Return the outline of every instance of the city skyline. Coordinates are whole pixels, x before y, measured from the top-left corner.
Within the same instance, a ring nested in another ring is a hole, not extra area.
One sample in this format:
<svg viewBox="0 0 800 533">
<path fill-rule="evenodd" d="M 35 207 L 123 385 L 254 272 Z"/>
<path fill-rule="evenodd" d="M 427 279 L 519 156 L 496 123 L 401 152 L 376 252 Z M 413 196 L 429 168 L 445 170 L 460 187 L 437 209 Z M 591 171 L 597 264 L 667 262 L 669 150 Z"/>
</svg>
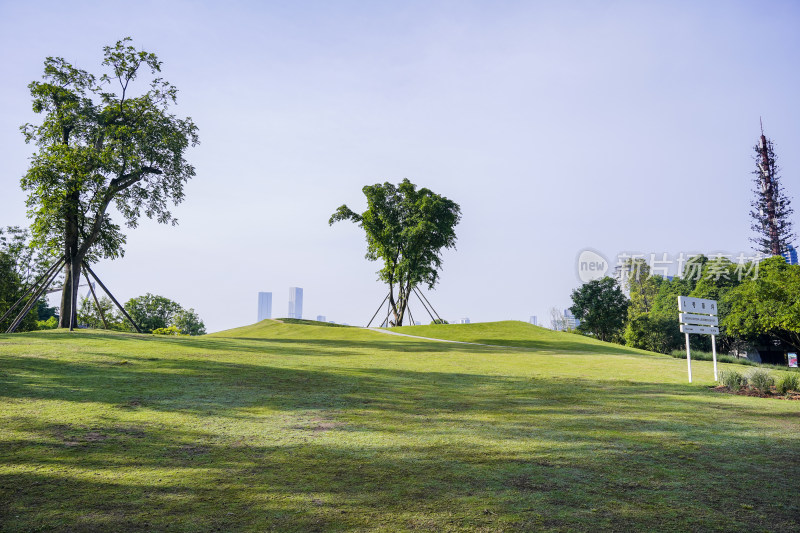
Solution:
<svg viewBox="0 0 800 533">
<path fill-rule="evenodd" d="M 456 249 L 443 252 L 440 283 L 426 294 L 442 317 L 469 316 L 473 322 L 549 316 L 550 307 L 567 308 L 571 291 L 579 285 L 574 257 L 586 248 L 615 253 L 750 251 L 753 148 L 760 136 L 759 116 L 775 148 L 788 197 L 800 198 L 800 104 L 797 100 L 800 6 L 792 2 L 616 3 L 422 2 L 355 4 L 253 3 L 162 3 L 158 18 L 115 2 L 71 4 L 47 1 L 0 3 L 0 44 L 6 51 L 0 95 L 0 157 L 5 162 L 0 225 L 28 226 L 24 192 L 18 187 L 35 147 L 26 145 L 18 127 L 42 119 L 32 112 L 28 84 L 41 78 L 44 58 L 56 55 L 97 74 L 104 46 L 130 35 L 135 45 L 156 53 L 163 63 L 161 75 L 179 89 L 176 114 L 191 117 L 199 128 L 200 144 L 185 155 L 198 174 L 186 184 L 185 201 L 172 210 L 180 224 L 171 228 L 143 218 L 136 229 L 126 229 L 125 256 L 91 266 L 121 302 L 151 292 L 196 309 L 211 333 L 253 321 L 252 296 L 268 278 L 273 287 L 288 287 L 300 281 L 313 298 L 304 303 L 305 316 L 328 315 L 341 322 L 365 325 L 388 290 L 377 278 L 378 264 L 366 260 L 364 235 L 356 225 L 328 226 L 328 218 L 342 203 L 362 212 L 364 185 L 406 179 L 455 201 L 463 208 Z M 120 225 L 119 213 L 109 210 L 112 221 Z"/>
</svg>

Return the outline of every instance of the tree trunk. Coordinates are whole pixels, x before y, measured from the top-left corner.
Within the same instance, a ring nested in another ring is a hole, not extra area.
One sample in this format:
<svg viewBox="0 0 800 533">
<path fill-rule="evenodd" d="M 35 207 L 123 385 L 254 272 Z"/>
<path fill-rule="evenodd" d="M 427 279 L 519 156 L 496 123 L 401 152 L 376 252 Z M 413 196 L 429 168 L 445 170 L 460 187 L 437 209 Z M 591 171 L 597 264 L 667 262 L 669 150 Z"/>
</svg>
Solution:
<svg viewBox="0 0 800 533">
<path fill-rule="evenodd" d="M 77 310 L 78 288 L 80 280 L 81 263 L 84 255 L 79 253 L 77 209 L 78 202 L 77 197 L 72 204 L 74 209 L 69 210 L 65 218 L 65 258 L 66 256 L 64 283 L 62 290 L 59 321 L 59 328 L 66 328 L 73 329 L 77 324 Z"/>
<path fill-rule="evenodd" d="M 398 284 L 398 298 L 395 302 L 394 295 L 394 289 L 393 284 L 390 284 L 390 288 L 389 301 L 391 312 L 393 319 L 389 324 L 390 327 L 395 327 L 402 326 L 407 303 L 407 294 L 404 294 L 402 285 Z"/>
</svg>

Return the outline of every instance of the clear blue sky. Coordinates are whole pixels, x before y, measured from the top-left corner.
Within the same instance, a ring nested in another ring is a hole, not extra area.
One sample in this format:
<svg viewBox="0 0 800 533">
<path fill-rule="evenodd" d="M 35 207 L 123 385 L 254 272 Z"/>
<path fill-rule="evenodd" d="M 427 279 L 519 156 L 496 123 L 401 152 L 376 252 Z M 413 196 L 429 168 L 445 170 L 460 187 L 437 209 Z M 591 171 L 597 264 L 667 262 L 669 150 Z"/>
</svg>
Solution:
<svg viewBox="0 0 800 533">
<path fill-rule="evenodd" d="M 147 221 L 129 233 L 126 257 L 95 268 L 121 300 L 152 291 L 196 309 L 212 331 L 254 322 L 258 291 L 273 291 L 273 316 L 286 315 L 289 286 L 305 288 L 305 314 L 363 325 L 386 292 L 375 276 L 378 264 L 366 262 L 364 237 L 355 225 L 327 226 L 328 217 L 341 203 L 363 210 L 362 185 L 408 178 L 460 203 L 463 212 L 457 250 L 446 252 L 440 285 L 428 296 L 445 318 L 481 321 L 538 317 L 545 322 L 551 306 L 568 307 L 570 291 L 577 286 L 575 256 L 589 246 L 614 259 L 618 252 L 749 252 L 752 148 L 758 137 L 760 115 L 778 153 L 785 188 L 800 209 L 800 64 L 800 9 L 795 2 L 444 2 L 0 2 L 0 97 L 1 225 L 27 225 L 20 183 L 30 152 L 17 127 L 35 119 L 26 85 L 41 76 L 43 58 L 54 54 L 97 73 L 104 46 L 126 35 L 164 61 L 163 75 L 180 89 L 178 114 L 191 115 L 199 127 L 202 144 L 187 155 L 198 171 L 176 213 L 181 225 L 172 228 Z"/>
</svg>

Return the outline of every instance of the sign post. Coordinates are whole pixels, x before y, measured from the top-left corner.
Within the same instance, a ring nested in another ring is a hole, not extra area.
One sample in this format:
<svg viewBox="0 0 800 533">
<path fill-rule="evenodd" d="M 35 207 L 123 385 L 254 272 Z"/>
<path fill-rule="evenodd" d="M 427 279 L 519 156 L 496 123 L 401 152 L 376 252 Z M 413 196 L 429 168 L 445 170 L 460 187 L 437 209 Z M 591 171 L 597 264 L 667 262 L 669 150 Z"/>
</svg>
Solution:
<svg viewBox="0 0 800 533">
<path fill-rule="evenodd" d="M 679 318 L 681 332 L 685 333 L 686 341 L 688 374 L 689 384 L 692 380 L 690 345 L 689 334 L 710 334 L 712 339 L 712 353 L 714 373 L 714 380 L 718 381 L 715 338 L 719 333 L 717 312 L 718 310 L 717 301 L 692 297 L 678 296 Z"/>
</svg>

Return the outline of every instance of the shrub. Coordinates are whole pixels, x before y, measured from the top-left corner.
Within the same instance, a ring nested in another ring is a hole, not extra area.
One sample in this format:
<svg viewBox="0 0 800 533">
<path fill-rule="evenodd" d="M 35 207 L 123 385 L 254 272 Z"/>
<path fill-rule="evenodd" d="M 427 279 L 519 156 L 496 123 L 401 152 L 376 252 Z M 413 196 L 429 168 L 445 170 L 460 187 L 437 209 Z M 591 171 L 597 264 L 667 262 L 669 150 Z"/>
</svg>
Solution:
<svg viewBox="0 0 800 533">
<path fill-rule="evenodd" d="M 779 394 L 786 394 L 790 391 L 800 392 L 800 376 L 796 373 L 792 373 L 784 376 L 776 385 L 776 389 Z"/>
<path fill-rule="evenodd" d="M 164 328 L 158 328 L 152 331 L 152 335 L 173 335 L 177 336 L 182 335 L 181 330 L 174 325 Z"/>
<path fill-rule="evenodd" d="M 771 388 L 775 383 L 774 377 L 767 371 L 763 369 L 753 369 L 748 376 L 748 383 L 756 390 L 767 395 L 771 392 Z"/>
<path fill-rule="evenodd" d="M 759 364 L 751 360 L 744 358 L 738 358 L 732 355 L 720 353 L 717 353 L 717 361 L 723 363 L 728 363 L 752 366 L 758 366 Z M 691 350 L 691 356 L 692 360 L 713 361 L 713 353 L 697 350 Z M 673 358 L 686 359 L 686 353 L 685 348 L 681 350 L 673 350 L 670 354 Z"/>
<path fill-rule="evenodd" d="M 55 316 L 50 316 L 47 320 L 43 320 L 37 321 L 37 329 L 42 330 L 56 329 L 58 326 L 58 320 Z"/>
<path fill-rule="evenodd" d="M 720 374 L 720 378 L 723 385 L 733 391 L 738 391 L 742 388 L 747 386 L 747 378 L 735 370 L 723 370 Z"/>
</svg>

